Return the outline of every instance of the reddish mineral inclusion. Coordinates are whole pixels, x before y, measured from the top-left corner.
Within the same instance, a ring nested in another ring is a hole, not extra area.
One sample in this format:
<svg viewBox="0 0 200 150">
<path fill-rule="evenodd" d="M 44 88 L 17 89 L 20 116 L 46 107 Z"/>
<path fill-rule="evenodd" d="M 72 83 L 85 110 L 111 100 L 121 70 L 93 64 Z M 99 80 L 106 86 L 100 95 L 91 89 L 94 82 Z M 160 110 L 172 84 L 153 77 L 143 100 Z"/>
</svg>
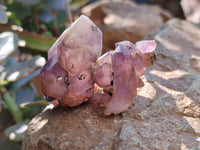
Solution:
<svg viewBox="0 0 200 150">
<path fill-rule="evenodd" d="M 137 88 L 143 87 L 144 83 L 140 78 L 147 69 L 152 63 L 155 57 L 154 52 L 156 45 L 155 40 L 144 41 L 140 41 L 135 44 L 128 41 L 123 41 L 115 44 L 116 48 L 113 50 L 109 51 L 100 57 L 102 50 L 102 33 L 93 23 L 88 17 L 82 15 L 71 25 L 66 29 L 48 52 L 48 61 L 41 70 L 40 75 L 41 78 L 42 92 L 55 106 L 60 105 L 73 107 L 78 105 L 89 99 L 94 102 L 99 104 L 105 108 L 104 114 L 107 115 L 120 113 L 127 109 L 132 104 L 133 100 L 137 95 Z M 94 93 L 94 84 L 102 89 Z"/>
</svg>

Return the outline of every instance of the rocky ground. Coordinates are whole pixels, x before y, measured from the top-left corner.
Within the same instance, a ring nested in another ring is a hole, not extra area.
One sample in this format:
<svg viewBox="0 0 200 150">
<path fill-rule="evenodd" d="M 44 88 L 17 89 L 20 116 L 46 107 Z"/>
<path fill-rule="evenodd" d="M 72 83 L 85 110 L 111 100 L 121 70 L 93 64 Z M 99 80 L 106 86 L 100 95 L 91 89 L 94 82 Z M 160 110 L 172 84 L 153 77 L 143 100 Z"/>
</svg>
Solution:
<svg viewBox="0 0 200 150">
<path fill-rule="evenodd" d="M 200 4 L 200 0 L 195 0 L 191 1 L 187 0 L 182 0 L 181 3 L 181 5 L 183 9 L 185 16 L 187 20 L 195 23 L 200 24 L 200 8 L 199 10 Z"/>
<path fill-rule="evenodd" d="M 141 40 L 147 35 L 151 32 L 158 30 L 165 22 L 171 18 L 172 18 L 172 16 L 168 11 L 161 9 L 161 7 L 153 5 L 139 5 L 128 0 L 129 1 L 117 0 L 119 1 L 113 0 L 103 0 L 96 3 L 94 3 L 85 7 L 82 9 L 82 13 L 90 17 L 97 26 L 102 30 L 103 34 L 103 48 L 104 52 L 114 48 L 114 43 L 119 42 L 117 41 L 122 41 L 125 39 L 130 40 L 130 41 L 135 43 L 137 41 Z"/>
<path fill-rule="evenodd" d="M 157 43 L 156 54 L 157 52 L 157 59 L 144 75 L 143 79 L 145 86 L 138 91 L 138 97 L 134 100 L 134 105 L 120 115 L 104 116 L 103 109 L 89 102 L 83 104 L 77 107 L 71 108 L 54 108 L 50 105 L 41 113 L 34 118 L 29 124 L 28 130 L 23 142 L 23 150 L 86 150 L 146 150 L 150 149 L 165 150 L 187 150 L 191 149 L 196 150 L 200 149 L 200 41 L 200 26 L 184 20 L 172 19 L 165 23 L 163 21 L 159 26 L 160 29 L 145 35 L 145 39 L 154 39 Z M 128 38 L 123 40 L 134 40 L 134 35 Z M 143 23 L 148 26 L 148 21 Z"/>
</svg>

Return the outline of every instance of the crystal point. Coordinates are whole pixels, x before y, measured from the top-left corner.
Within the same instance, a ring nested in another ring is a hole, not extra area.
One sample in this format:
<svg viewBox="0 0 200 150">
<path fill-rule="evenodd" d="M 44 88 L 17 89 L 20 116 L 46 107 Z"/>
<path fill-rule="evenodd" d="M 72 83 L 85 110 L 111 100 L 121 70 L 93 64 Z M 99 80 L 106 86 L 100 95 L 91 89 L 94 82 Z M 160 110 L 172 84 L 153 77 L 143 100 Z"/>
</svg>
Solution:
<svg viewBox="0 0 200 150">
<path fill-rule="evenodd" d="M 102 49 L 102 33 L 91 20 L 87 17 L 82 15 L 73 23 L 65 30 L 48 52 L 48 60 L 46 64 L 41 71 L 41 76 L 42 90 L 45 95 L 52 97 L 59 100 L 64 105 L 70 106 L 72 107 L 78 105 L 87 100 L 93 95 L 94 71 L 92 66 L 96 61 L 97 58 L 101 55 Z"/>
<path fill-rule="evenodd" d="M 129 41 L 123 41 L 115 44 L 115 50 L 109 51 L 100 57 L 102 50 L 102 33 L 88 17 L 82 15 L 64 31 L 49 51 L 48 54 L 48 61 L 41 70 L 40 74 L 41 80 L 42 91 L 55 106 L 60 105 L 73 107 L 78 105 L 91 98 L 92 101 L 105 107 L 104 115 L 118 114 L 129 108 L 137 94 L 137 88 L 143 87 L 144 83 L 140 78 L 147 69 L 152 63 L 155 57 L 154 52 L 156 45 L 155 41 L 140 41 L 134 44 Z M 96 86 L 94 91 L 94 82 Z"/>
<path fill-rule="evenodd" d="M 67 71 L 74 74 L 78 73 L 81 69 L 86 68 L 92 63 L 94 63 L 99 56 L 101 55 L 102 49 L 102 33 L 91 20 L 87 17 L 83 15 L 82 15 L 63 32 L 63 33 L 53 46 L 48 53 L 48 57 L 50 58 L 53 54 L 54 53 L 58 53 L 58 56 L 59 62 L 62 68 Z"/>
</svg>

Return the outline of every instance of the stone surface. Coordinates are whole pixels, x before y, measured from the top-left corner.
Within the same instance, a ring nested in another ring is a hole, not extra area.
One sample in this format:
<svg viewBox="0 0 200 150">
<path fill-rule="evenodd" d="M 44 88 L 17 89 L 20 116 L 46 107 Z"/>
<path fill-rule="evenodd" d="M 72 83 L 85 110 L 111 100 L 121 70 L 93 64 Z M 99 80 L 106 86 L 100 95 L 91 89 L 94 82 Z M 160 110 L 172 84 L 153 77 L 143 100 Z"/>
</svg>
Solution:
<svg viewBox="0 0 200 150">
<path fill-rule="evenodd" d="M 66 149 L 75 150 L 114 150 L 139 150 L 156 149 L 160 150 L 169 149 L 178 149 L 182 150 L 191 149 L 197 150 L 200 145 L 199 141 L 200 133 L 200 79 L 199 72 L 200 68 L 199 64 L 200 58 L 200 46 L 198 41 L 200 40 L 200 27 L 182 20 L 171 20 L 159 31 L 145 38 L 157 40 L 157 60 L 151 68 L 144 74 L 143 79 L 145 86 L 138 91 L 138 95 L 134 101 L 134 105 L 126 111 L 119 115 L 111 116 L 106 117 L 103 113 L 102 108 L 95 106 L 89 102 L 83 104 L 77 107 L 71 108 L 61 108 L 51 109 L 49 105 L 45 110 L 34 118 L 29 124 L 28 130 L 23 142 L 23 150 L 34 150 L 38 149 L 45 150 L 68 150 Z"/>
<path fill-rule="evenodd" d="M 183 15 L 182 9 L 180 5 L 180 0 L 145 0 L 147 1 L 151 4 L 155 4 L 160 6 L 166 9 L 167 10 L 168 10 L 175 16 L 179 18 L 184 18 L 184 13 Z M 135 0 L 138 1 L 142 1 L 140 0 Z"/>
<path fill-rule="evenodd" d="M 139 5 L 133 2 L 134 1 L 125 0 L 127 1 L 119 0 L 102 0 L 87 6 L 82 9 L 82 13 L 90 17 L 93 22 L 103 31 L 103 48 L 104 52 L 114 48 L 114 43 L 121 41 L 126 40 L 130 41 L 134 43 L 142 39 L 148 34 L 153 31 L 158 30 L 163 24 L 163 23 L 171 17 L 171 15 L 167 12 L 163 10 L 159 7 L 154 5 Z"/>
<path fill-rule="evenodd" d="M 187 20 L 192 22 L 195 23 L 200 24 L 200 8 L 199 10 L 200 6 L 200 0 L 191 0 L 193 1 L 189 0 L 181 0 L 181 5 L 185 16 Z"/>
</svg>

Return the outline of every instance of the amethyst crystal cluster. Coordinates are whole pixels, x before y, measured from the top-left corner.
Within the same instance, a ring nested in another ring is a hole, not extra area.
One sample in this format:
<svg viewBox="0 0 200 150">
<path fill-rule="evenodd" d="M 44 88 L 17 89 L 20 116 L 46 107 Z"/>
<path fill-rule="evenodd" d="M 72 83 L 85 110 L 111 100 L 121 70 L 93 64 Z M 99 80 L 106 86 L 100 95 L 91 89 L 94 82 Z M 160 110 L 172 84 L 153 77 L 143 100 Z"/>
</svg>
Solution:
<svg viewBox="0 0 200 150">
<path fill-rule="evenodd" d="M 147 67 L 151 65 L 155 57 L 153 52 L 156 47 L 155 41 L 141 41 L 134 44 L 128 41 L 119 42 L 115 44 L 115 50 L 108 51 L 108 52 L 101 56 L 102 50 L 102 33 L 88 17 L 82 15 L 64 31 L 60 37 L 48 52 L 48 61 L 41 70 L 40 74 L 41 80 L 42 91 L 49 101 L 51 101 L 55 106 L 60 105 L 72 107 L 82 103 L 90 98 L 92 101 L 105 107 L 104 115 L 118 114 L 127 109 L 132 103 L 137 94 L 137 88 L 144 86 L 143 82 L 140 78 L 147 69 Z"/>
</svg>

